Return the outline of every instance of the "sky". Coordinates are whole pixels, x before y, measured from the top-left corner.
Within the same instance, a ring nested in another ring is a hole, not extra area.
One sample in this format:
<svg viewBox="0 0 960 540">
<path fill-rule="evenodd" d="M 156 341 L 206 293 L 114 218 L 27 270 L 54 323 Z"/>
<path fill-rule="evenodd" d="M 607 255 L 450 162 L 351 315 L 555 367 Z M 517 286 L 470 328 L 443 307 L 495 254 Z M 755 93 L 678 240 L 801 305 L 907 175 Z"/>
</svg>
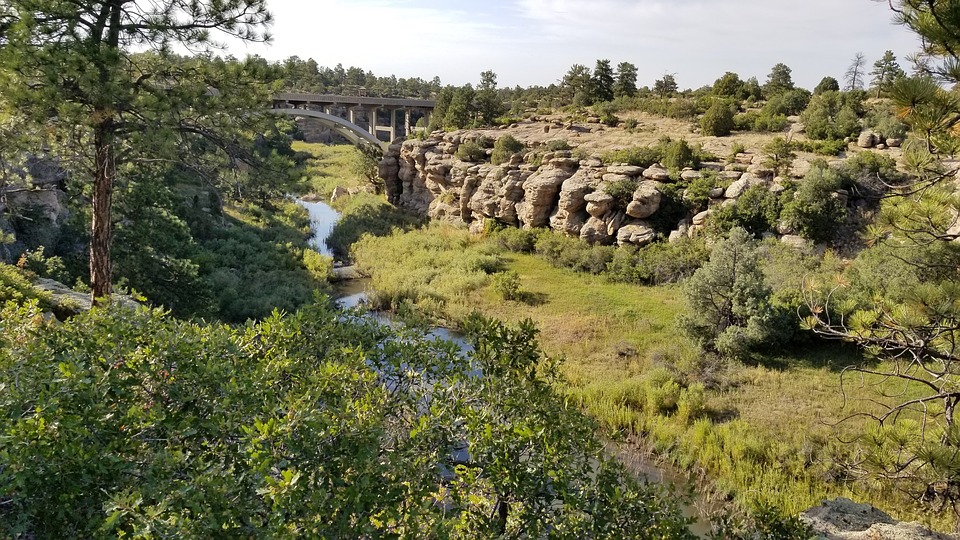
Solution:
<svg viewBox="0 0 960 540">
<path fill-rule="evenodd" d="M 273 61 L 295 56 L 315 59 L 320 66 L 357 66 L 381 76 L 433 78 L 438 75 L 444 84 L 478 83 L 481 71 L 494 70 L 501 86 L 548 85 L 559 81 L 573 63 L 594 67 L 597 59 L 632 63 L 638 67 L 638 86 L 650 86 L 666 73 L 674 74 L 681 89 L 707 86 L 729 70 L 745 79 L 755 75 L 763 84 L 773 65 L 782 62 L 791 68 L 795 84 L 811 89 L 827 74 L 840 80 L 856 53 L 863 52 L 869 68 L 887 49 L 895 52 L 903 69 L 910 70 L 906 56 L 919 48 L 915 35 L 891 22 L 892 13 L 885 1 L 865 0 L 339 0 L 267 0 L 275 21 L 271 29 L 272 44 L 230 44 L 227 52 L 239 57 L 254 53 Z"/>
</svg>

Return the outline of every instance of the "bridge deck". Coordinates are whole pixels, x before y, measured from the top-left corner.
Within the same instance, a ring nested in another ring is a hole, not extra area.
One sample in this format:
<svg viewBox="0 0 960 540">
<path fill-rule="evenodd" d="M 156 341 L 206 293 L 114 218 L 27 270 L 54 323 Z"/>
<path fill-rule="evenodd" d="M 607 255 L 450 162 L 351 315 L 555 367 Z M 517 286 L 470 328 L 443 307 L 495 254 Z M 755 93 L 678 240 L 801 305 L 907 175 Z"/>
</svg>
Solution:
<svg viewBox="0 0 960 540">
<path fill-rule="evenodd" d="M 279 102 L 302 103 L 337 104 L 364 106 L 362 105 L 385 107 L 402 107 L 434 109 L 436 102 L 432 100 L 427 100 L 400 98 L 387 98 L 356 96 L 348 96 L 321 94 L 295 93 L 280 93 L 273 96 L 273 100 Z"/>
</svg>

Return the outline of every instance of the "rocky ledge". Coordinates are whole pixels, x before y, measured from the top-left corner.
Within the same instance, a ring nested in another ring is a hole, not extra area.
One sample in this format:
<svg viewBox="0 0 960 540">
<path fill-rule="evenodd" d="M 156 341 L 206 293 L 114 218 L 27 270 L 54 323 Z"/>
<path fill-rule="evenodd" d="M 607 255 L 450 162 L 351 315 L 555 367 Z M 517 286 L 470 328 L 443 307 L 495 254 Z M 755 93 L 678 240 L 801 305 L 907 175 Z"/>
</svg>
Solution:
<svg viewBox="0 0 960 540">
<path fill-rule="evenodd" d="M 389 147 L 379 167 L 390 202 L 395 205 L 436 221 L 468 225 L 474 231 L 481 231 L 489 220 L 524 228 L 547 227 L 594 243 L 644 246 L 657 237 L 651 221 L 660 210 L 664 185 L 678 176 L 657 163 L 647 168 L 618 163 L 604 164 L 597 155 L 578 160 L 571 151 L 550 152 L 537 147 L 525 157 L 516 153 L 509 162 L 497 165 L 487 162 L 467 162 L 456 157 L 460 144 L 479 138 L 476 132 L 459 131 L 450 133 L 436 132 L 424 140 L 413 139 L 395 143 Z M 732 204 L 751 186 L 764 185 L 773 190 L 780 189 L 781 178 L 775 178 L 773 170 L 764 167 L 760 155 L 740 154 L 733 163 L 703 163 L 700 170 L 686 169 L 678 173 L 685 182 L 699 178 L 703 169 L 713 169 L 730 187 L 711 191 L 709 209 L 678 222 L 669 233 L 671 240 L 694 235 L 702 228 L 715 207 Z M 622 180 L 633 180 L 637 186 L 629 201 L 617 200 L 604 188 Z"/>
</svg>

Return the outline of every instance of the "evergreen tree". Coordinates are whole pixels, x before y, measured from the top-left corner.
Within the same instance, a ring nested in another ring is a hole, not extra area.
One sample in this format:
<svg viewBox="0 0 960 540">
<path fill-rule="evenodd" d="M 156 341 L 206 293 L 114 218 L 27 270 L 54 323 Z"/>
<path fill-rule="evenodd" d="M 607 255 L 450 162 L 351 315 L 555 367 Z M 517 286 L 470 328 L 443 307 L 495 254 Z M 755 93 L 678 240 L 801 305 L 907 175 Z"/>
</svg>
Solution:
<svg viewBox="0 0 960 540">
<path fill-rule="evenodd" d="M 674 74 L 665 74 L 662 79 L 656 80 L 652 91 L 657 94 L 662 99 L 677 92 L 678 86 Z"/>
<path fill-rule="evenodd" d="M 233 0 L 211 3 L 170 0 L 142 3 L 131 0 L 79 0 L 66 4 L 59 0 L 6 0 L 3 18 L 5 44 L 0 49 L 0 92 L 12 108 L 32 112 L 36 121 L 50 124 L 64 140 L 72 141 L 74 155 L 84 157 L 83 169 L 92 182 L 92 220 L 90 246 L 90 283 L 95 300 L 111 293 L 112 196 L 119 169 L 135 157 L 130 151 L 147 152 L 149 144 L 158 142 L 162 132 L 213 136 L 211 125 L 200 125 L 206 108 L 233 105 L 259 95 L 248 88 L 245 96 L 231 96 L 222 91 L 213 96 L 209 89 L 218 85 L 185 84 L 200 70 L 168 63 L 169 51 L 174 46 L 195 50 L 208 48 L 213 30 L 245 40 L 258 42 L 268 38 L 263 29 L 272 20 L 263 0 Z M 131 61 L 131 50 L 155 49 L 155 61 Z M 193 106 L 201 109 L 188 116 L 180 112 Z"/>
<path fill-rule="evenodd" d="M 636 66 L 628 62 L 620 62 L 617 67 L 616 81 L 614 87 L 614 97 L 632 97 L 636 95 L 637 91 L 636 85 L 638 72 Z"/>
<path fill-rule="evenodd" d="M 768 98 L 793 89 L 794 85 L 791 75 L 792 70 L 783 63 L 777 63 L 772 69 L 763 88 L 764 96 Z"/>
<path fill-rule="evenodd" d="M 876 89 L 877 93 L 875 97 L 879 98 L 884 91 L 888 90 L 895 81 L 900 78 L 906 75 L 897 62 L 896 57 L 892 51 L 887 50 L 881 58 L 874 63 L 873 69 L 870 73 L 872 76 L 872 84 Z"/>
<path fill-rule="evenodd" d="M 573 64 L 561 81 L 561 85 L 564 90 L 565 97 L 569 100 L 580 105 L 588 105 L 592 102 L 590 93 L 591 89 L 591 74 L 590 70 L 587 66 L 579 64 Z"/>
<path fill-rule="evenodd" d="M 880 295 L 865 305 L 842 300 L 842 284 L 811 284 L 807 293 L 811 313 L 806 326 L 827 337 L 859 343 L 869 355 L 882 361 L 849 366 L 846 371 L 890 381 L 897 387 L 873 403 L 882 407 L 853 413 L 875 420 L 878 424 L 861 438 L 865 453 L 855 469 L 912 494 L 940 511 L 951 510 L 960 525 L 960 429 L 955 414 L 960 401 L 960 357 L 956 345 L 960 335 L 960 281 L 955 270 L 960 264 L 960 236 L 956 216 L 960 215 L 960 196 L 953 181 L 958 170 L 941 161 L 941 156 L 952 154 L 960 141 L 955 128 L 960 122 L 960 100 L 942 88 L 940 80 L 960 84 L 960 22 L 956 0 L 890 0 L 898 22 L 918 34 L 924 47 L 918 57 L 927 76 L 898 79 L 889 90 L 898 116 L 910 125 L 920 144 L 907 144 L 902 164 L 913 176 L 912 182 L 899 188 L 901 197 L 888 199 L 878 222 L 867 233 L 873 242 L 884 242 L 915 270 L 918 284 L 899 296 Z"/>
<path fill-rule="evenodd" d="M 614 97 L 614 85 L 615 81 L 613 69 L 610 60 L 604 59 L 598 59 L 591 80 L 592 91 L 591 95 L 593 102 L 599 102 L 612 101 Z"/>
<path fill-rule="evenodd" d="M 839 83 L 834 77 L 828 76 L 824 76 L 814 89 L 813 94 L 818 95 L 830 91 L 839 91 L 840 89 Z"/>
<path fill-rule="evenodd" d="M 475 101 L 477 110 L 481 120 L 486 125 L 492 125 L 497 117 L 501 116 L 505 111 L 504 104 L 497 89 L 497 76 L 493 71 L 489 70 L 481 73 L 481 80 L 476 93 Z"/>
<path fill-rule="evenodd" d="M 741 80 L 738 74 L 731 72 L 727 72 L 716 80 L 713 86 L 712 93 L 717 96 L 741 99 L 745 98 L 744 84 Z"/>
</svg>

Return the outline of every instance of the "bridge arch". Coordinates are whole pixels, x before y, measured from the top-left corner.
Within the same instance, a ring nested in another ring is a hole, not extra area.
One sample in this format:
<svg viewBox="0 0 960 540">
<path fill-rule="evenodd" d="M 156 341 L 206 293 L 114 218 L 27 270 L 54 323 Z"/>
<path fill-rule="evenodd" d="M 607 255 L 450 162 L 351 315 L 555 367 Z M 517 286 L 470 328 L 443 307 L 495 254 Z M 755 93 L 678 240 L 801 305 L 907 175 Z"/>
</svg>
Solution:
<svg viewBox="0 0 960 540">
<path fill-rule="evenodd" d="M 355 145 L 360 144 L 368 144 L 375 145 L 383 150 L 390 144 L 381 141 L 367 131 L 353 123 L 339 117 L 316 110 L 291 108 L 273 108 L 270 112 L 296 117 L 308 117 L 316 119 L 322 124 L 333 131 L 342 136 Z"/>
</svg>

